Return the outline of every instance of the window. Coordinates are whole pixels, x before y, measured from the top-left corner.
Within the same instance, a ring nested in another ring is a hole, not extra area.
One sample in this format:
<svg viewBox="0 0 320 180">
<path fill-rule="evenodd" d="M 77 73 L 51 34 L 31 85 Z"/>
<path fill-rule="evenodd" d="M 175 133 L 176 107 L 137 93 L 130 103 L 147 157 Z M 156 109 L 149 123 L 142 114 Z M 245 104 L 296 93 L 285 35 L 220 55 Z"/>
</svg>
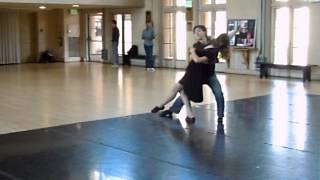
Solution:
<svg viewBox="0 0 320 180">
<path fill-rule="evenodd" d="M 164 58 L 169 59 L 173 59 L 174 57 L 174 21 L 174 13 L 165 13 L 163 17 L 164 35 L 163 33 L 164 49 Z"/>
<path fill-rule="evenodd" d="M 176 51 L 177 57 L 176 55 L 177 60 L 186 60 L 187 47 L 186 44 L 186 15 L 184 12 L 178 11 L 176 14 Z"/>
<path fill-rule="evenodd" d="M 186 3 L 186 0 L 176 0 L 176 5 L 181 7 L 185 7 Z"/>
<path fill-rule="evenodd" d="M 174 0 L 163 0 L 163 5 L 166 6 L 174 6 Z"/>
<path fill-rule="evenodd" d="M 216 37 L 223 33 L 227 33 L 227 22 L 226 5 L 227 1 L 225 0 L 200 0 L 199 17 L 199 24 L 202 24 L 206 26 L 208 36 Z M 218 60 L 221 62 L 225 62 L 226 61 L 222 59 Z"/>
<path fill-rule="evenodd" d="M 163 1 L 163 6 L 168 7 L 176 6 L 181 7 L 185 7 L 186 3 L 186 0 L 163 0 L 162 3 Z"/>
<path fill-rule="evenodd" d="M 226 0 L 201 0 L 202 4 L 226 4 Z"/>
<path fill-rule="evenodd" d="M 288 60 L 289 36 L 289 19 L 290 21 L 289 12 L 289 8 L 285 7 L 284 8 L 280 8 L 276 10 L 275 32 L 274 47 L 274 63 L 277 64 L 287 64 Z"/>
<path fill-rule="evenodd" d="M 89 21 L 88 25 L 89 25 L 88 29 L 89 41 L 89 55 L 101 55 L 102 50 L 103 46 L 102 26 L 102 19 L 103 21 L 102 15 L 97 13 L 98 14 L 93 14 L 89 15 Z"/>
<path fill-rule="evenodd" d="M 119 41 L 119 45 L 118 47 L 120 56 L 121 55 L 126 54 L 130 49 L 132 45 L 132 25 L 131 14 L 117 14 L 116 16 L 115 14 L 115 19 L 117 22 L 117 26 L 119 29 L 120 34 Z"/>
<path fill-rule="evenodd" d="M 200 0 L 202 1 L 202 5 L 200 6 L 199 15 L 199 24 L 202 24 L 206 26 L 208 35 L 216 37 L 222 33 L 226 33 L 227 29 L 226 30 L 227 25 L 226 8 L 226 0 L 214 0 L 216 1 L 210 0 Z M 211 4 L 214 3 L 216 4 Z"/>
<path fill-rule="evenodd" d="M 187 57 L 187 47 L 186 42 L 187 38 L 187 34 L 186 11 L 186 0 L 164 0 L 163 17 L 163 49 L 164 59 L 169 60 L 176 60 L 185 61 Z"/>
<path fill-rule="evenodd" d="M 184 62 L 187 58 L 187 33 L 186 10 L 186 0 L 163 0 L 163 53 L 165 59 L 184 60 Z M 227 21 L 226 16 L 226 0 L 199 0 L 200 4 L 198 16 L 200 20 L 199 24 L 204 24 L 207 28 L 207 32 L 209 36 L 217 36 L 222 33 L 226 33 L 226 25 Z"/>
<path fill-rule="evenodd" d="M 212 2 L 212 0 L 201 0 L 202 2 L 202 4 L 211 4 Z"/>
<path fill-rule="evenodd" d="M 200 16 L 201 22 L 200 24 L 203 24 L 207 29 L 208 36 L 209 35 L 213 34 L 212 33 L 212 12 L 210 11 L 206 11 L 208 12 L 200 12 Z"/>
<path fill-rule="evenodd" d="M 283 64 L 302 65 L 306 65 L 308 60 L 309 39 L 310 31 L 309 26 L 310 16 L 309 7 L 305 6 L 302 4 L 296 4 L 296 2 L 288 0 L 275 0 L 273 5 L 274 17 L 274 27 L 273 50 L 273 58 L 275 64 Z"/>
<path fill-rule="evenodd" d="M 215 32 L 214 36 L 216 37 L 223 33 L 226 33 L 227 31 L 227 24 L 226 11 L 216 11 L 215 28 Z"/>
<path fill-rule="evenodd" d="M 226 4 L 227 2 L 227 0 L 215 0 L 215 3 L 218 4 Z"/>
<path fill-rule="evenodd" d="M 293 55 L 292 64 L 301 65 L 306 65 L 308 57 L 307 56 L 308 52 L 309 38 L 309 8 L 305 7 L 300 7 L 302 8 L 298 8 L 294 9 L 293 18 L 294 16 L 293 27 L 293 43 L 292 50 Z"/>
</svg>

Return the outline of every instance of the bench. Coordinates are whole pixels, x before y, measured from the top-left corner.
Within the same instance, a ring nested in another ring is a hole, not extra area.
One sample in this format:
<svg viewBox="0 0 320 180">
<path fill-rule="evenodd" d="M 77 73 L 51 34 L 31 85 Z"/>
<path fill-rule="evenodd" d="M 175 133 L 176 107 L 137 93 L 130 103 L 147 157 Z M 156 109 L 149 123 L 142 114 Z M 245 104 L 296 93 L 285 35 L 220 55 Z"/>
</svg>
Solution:
<svg viewBox="0 0 320 180">
<path fill-rule="evenodd" d="M 303 82 L 307 81 L 305 80 L 311 81 L 311 69 L 312 67 L 316 67 L 318 65 L 304 65 L 306 66 L 298 65 L 284 65 L 268 63 L 261 63 L 260 66 L 260 78 L 264 78 L 262 77 L 268 78 L 269 76 L 269 70 L 270 68 L 279 69 L 299 70 L 302 70 L 303 72 Z"/>
<path fill-rule="evenodd" d="M 146 55 L 133 55 L 135 56 L 124 55 L 123 58 L 123 65 L 128 65 L 130 66 L 131 64 L 141 66 L 145 66 Z M 153 58 L 156 58 L 155 54 L 154 56 L 153 54 Z"/>
</svg>

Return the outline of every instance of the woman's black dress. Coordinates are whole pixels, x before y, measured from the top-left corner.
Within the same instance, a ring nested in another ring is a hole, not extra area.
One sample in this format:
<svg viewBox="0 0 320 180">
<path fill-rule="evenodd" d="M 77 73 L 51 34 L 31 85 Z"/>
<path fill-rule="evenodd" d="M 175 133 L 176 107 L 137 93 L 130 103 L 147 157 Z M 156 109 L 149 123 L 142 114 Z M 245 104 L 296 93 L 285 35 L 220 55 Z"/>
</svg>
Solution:
<svg viewBox="0 0 320 180">
<path fill-rule="evenodd" d="M 209 60 L 207 64 L 205 63 L 196 63 L 192 60 L 187 66 L 185 74 L 179 82 L 183 87 L 183 89 L 189 100 L 193 101 L 194 102 L 202 102 L 203 98 L 202 85 L 208 83 L 210 78 L 213 74 L 214 73 L 215 63 L 217 62 L 217 58 L 219 50 L 216 48 L 207 48 L 209 49 L 196 50 L 196 54 L 200 57 L 206 56 Z"/>
</svg>

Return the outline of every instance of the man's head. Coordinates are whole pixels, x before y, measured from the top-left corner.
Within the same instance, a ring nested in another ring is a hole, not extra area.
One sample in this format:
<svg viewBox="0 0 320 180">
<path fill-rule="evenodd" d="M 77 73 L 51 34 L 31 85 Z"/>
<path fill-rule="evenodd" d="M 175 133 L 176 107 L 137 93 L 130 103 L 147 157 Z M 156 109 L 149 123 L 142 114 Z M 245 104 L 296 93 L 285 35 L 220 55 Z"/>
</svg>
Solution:
<svg viewBox="0 0 320 180">
<path fill-rule="evenodd" d="M 197 41 L 198 40 L 202 40 L 206 38 L 207 38 L 207 30 L 205 26 L 201 25 L 198 25 L 194 27 L 193 30 L 194 35 Z"/>
<path fill-rule="evenodd" d="M 112 27 L 116 27 L 117 21 L 116 20 L 112 20 L 112 25 L 111 23 Z"/>
</svg>

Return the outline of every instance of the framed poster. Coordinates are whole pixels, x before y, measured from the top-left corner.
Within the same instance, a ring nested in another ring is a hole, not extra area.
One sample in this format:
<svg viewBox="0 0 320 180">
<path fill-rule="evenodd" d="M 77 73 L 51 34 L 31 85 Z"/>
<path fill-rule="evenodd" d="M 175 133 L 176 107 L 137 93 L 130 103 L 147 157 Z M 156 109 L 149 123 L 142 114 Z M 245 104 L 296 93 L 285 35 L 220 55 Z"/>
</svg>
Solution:
<svg viewBox="0 0 320 180">
<path fill-rule="evenodd" d="M 236 33 L 230 40 L 230 45 L 234 47 L 245 48 L 253 48 L 255 47 L 256 35 L 256 20 L 252 19 L 229 19 L 227 23 L 227 28 L 228 32 L 230 32 L 239 28 L 239 32 Z"/>
</svg>

